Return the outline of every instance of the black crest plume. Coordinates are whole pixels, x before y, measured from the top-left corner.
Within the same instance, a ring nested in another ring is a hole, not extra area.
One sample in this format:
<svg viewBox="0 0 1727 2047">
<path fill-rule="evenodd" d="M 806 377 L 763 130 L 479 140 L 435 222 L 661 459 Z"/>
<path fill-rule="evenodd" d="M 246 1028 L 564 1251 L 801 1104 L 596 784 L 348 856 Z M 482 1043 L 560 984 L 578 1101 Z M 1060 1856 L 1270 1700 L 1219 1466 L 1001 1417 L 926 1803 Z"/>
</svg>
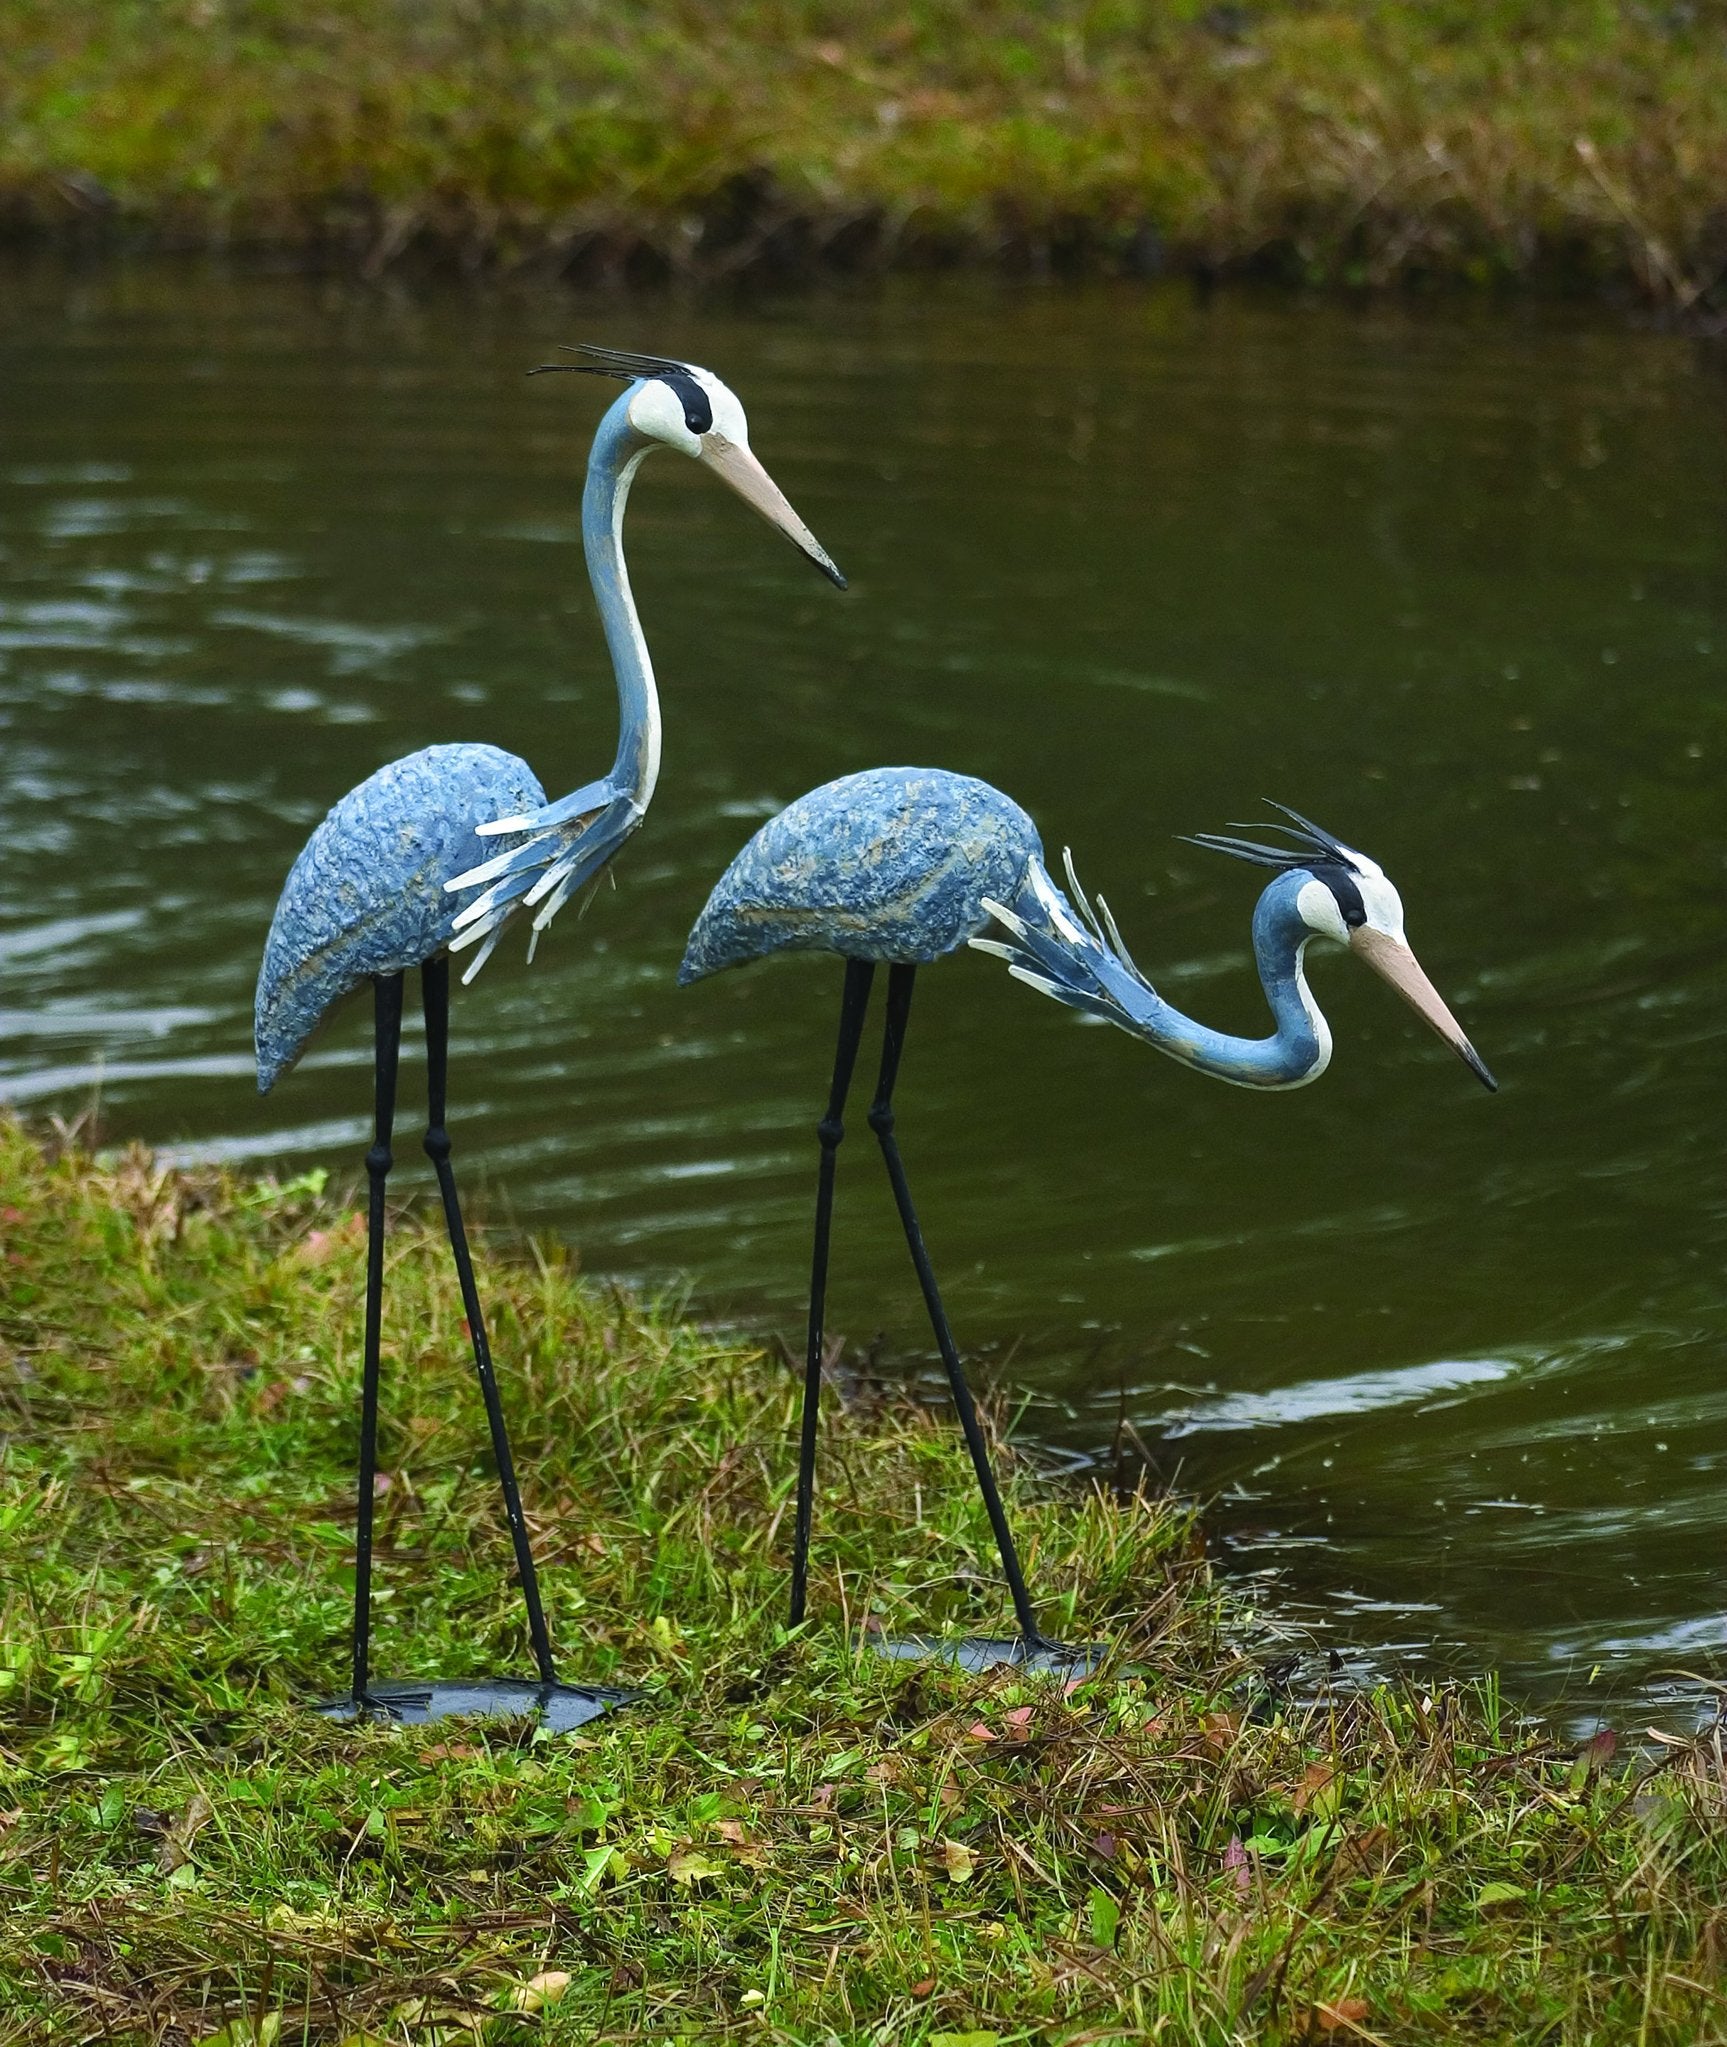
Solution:
<svg viewBox="0 0 1727 2047">
<path fill-rule="evenodd" d="M 527 373 L 582 373 L 613 378 L 627 383 L 647 378 L 666 382 L 683 404 L 686 424 L 692 433 L 703 434 L 710 430 L 714 421 L 708 395 L 696 378 L 691 366 L 681 361 L 590 344 L 580 344 L 563 350 L 591 359 L 571 364 L 542 364 Z"/>
<path fill-rule="evenodd" d="M 1277 833 L 1291 843 L 1271 846 L 1255 840 L 1217 834 L 1179 835 L 1183 841 L 1265 867 L 1283 871 L 1315 866 L 1341 866 L 1353 873 L 1356 867 L 1349 847 L 1299 813 L 1270 799 L 1265 800 L 1290 823 L 1267 822 L 1257 825 L 1235 825 L 1236 830 L 1262 830 Z"/>
</svg>

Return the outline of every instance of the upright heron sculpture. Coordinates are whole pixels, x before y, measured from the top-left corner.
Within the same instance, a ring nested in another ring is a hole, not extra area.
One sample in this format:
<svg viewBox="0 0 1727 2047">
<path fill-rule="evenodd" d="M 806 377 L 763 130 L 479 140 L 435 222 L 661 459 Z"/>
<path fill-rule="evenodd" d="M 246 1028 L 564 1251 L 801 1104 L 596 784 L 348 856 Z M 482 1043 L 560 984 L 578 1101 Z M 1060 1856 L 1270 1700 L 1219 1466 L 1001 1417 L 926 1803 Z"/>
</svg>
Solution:
<svg viewBox="0 0 1727 2047">
<path fill-rule="evenodd" d="M 367 1155 L 369 1225 L 351 1692 L 323 1711 L 422 1720 L 453 1712 L 538 1710 L 549 1725 L 572 1727 L 632 1695 L 603 1687 L 559 1685 L 455 1184 L 445 1115 L 450 954 L 478 947 L 463 979 L 471 982 L 516 914 L 537 905 L 529 951 L 570 895 L 599 873 L 643 821 L 658 778 L 662 735 L 654 677 L 625 568 L 621 528 L 630 485 L 644 455 L 669 445 L 717 474 L 843 589 L 845 580 L 751 452 L 742 404 L 711 371 L 668 359 L 585 347 L 582 363 L 547 366 L 618 378 L 628 386 L 601 419 L 588 464 L 581 523 L 587 568 L 616 678 L 621 724 L 616 759 L 607 775 L 550 804 L 527 763 L 489 744 L 436 744 L 383 767 L 341 799 L 314 832 L 291 869 L 271 925 L 256 993 L 255 1034 L 259 1090 L 266 1093 L 299 1057 L 316 1028 L 367 980 L 374 986 L 374 1141 Z M 539 1679 L 381 1685 L 370 1678 L 370 1605 L 385 1217 L 405 972 L 420 968 L 428 1057 L 428 1126 L 423 1143 L 436 1171 L 500 1481 Z M 475 864 L 485 839 L 502 837 L 502 851 Z M 479 890 L 458 912 L 452 893 Z"/>
<path fill-rule="evenodd" d="M 1454 1049 L 1489 1090 L 1497 1085 L 1409 949 L 1400 897 L 1377 863 L 1281 805 L 1280 844 L 1202 833 L 1190 842 L 1275 870 L 1253 913 L 1252 947 L 1275 1027 L 1265 1038 L 1233 1037 L 1182 1015 L 1139 973 L 1102 898 L 1091 905 L 1065 859 L 1071 899 L 1051 880 L 1033 820 L 1000 791 L 976 779 L 933 769 L 888 768 L 849 775 L 804 795 L 762 826 L 719 880 L 692 931 L 678 978 L 683 984 L 774 952 L 801 949 L 838 954 L 846 963 L 835 1066 L 826 1113 L 817 1128 L 820 1150 L 790 1608 L 793 1626 L 805 1615 L 828 1262 L 837 1149 L 876 964 L 889 966 L 883 1053 L 868 1121 L 876 1136 L 1010 1589 L 1019 1631 L 1016 1638 L 884 1644 L 892 1653 L 938 1653 L 974 1669 L 996 1661 L 1067 1672 L 1088 1667 L 1096 1652 L 1055 1643 L 1041 1634 L 915 1210 L 896 1137 L 893 1103 L 917 969 L 967 944 L 1005 960 L 1013 977 L 1066 1005 L 1109 1021 L 1192 1069 L 1248 1088 L 1289 1089 L 1317 1079 L 1331 1059 L 1332 1037 L 1305 979 L 1304 952 L 1315 937 L 1339 942 L 1389 982 Z"/>
</svg>

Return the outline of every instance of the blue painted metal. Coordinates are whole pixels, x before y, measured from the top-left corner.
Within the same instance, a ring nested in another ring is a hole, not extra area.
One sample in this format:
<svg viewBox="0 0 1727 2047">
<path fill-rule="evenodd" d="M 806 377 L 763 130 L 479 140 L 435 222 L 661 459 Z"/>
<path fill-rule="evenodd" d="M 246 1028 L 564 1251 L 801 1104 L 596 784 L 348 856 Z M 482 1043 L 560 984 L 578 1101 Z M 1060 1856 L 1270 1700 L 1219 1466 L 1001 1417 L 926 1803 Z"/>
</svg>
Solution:
<svg viewBox="0 0 1727 2047">
<path fill-rule="evenodd" d="M 340 800 L 313 833 L 290 871 L 270 928 L 256 993 L 255 1038 L 260 1092 L 266 1092 L 298 1058 L 318 1025 L 338 1003 L 371 979 L 415 968 L 448 946 L 455 907 L 443 884 L 473 860 L 478 824 L 544 803 L 541 786 L 525 763 L 499 748 L 479 744 L 433 746 L 383 767 Z"/>
<path fill-rule="evenodd" d="M 535 938 L 576 890 L 599 873 L 643 821 L 657 781 L 660 752 L 660 714 L 654 675 L 629 584 L 621 537 L 622 519 L 635 472 L 650 445 L 631 425 L 628 414 L 634 383 L 611 407 L 597 430 L 584 492 L 582 530 L 586 562 L 618 688 L 620 727 L 617 755 L 607 776 L 534 814 L 503 821 L 519 825 L 523 836 L 450 882 L 455 890 L 485 885 L 459 912 L 457 951 L 477 942 L 482 948 L 463 978 L 473 979 L 508 920 L 522 907 L 536 907 Z"/>
<path fill-rule="evenodd" d="M 1080 911 L 1039 867 L 1030 875 L 1012 904 L 999 904 L 994 911 L 1008 938 L 977 941 L 978 948 L 1007 959 L 1015 977 L 1066 1005 L 1104 1019 L 1196 1071 L 1248 1088 L 1294 1088 L 1318 1078 L 1330 1061 L 1331 1035 L 1307 987 L 1302 964 L 1306 945 L 1315 934 L 1296 907 L 1301 888 L 1314 878 L 1300 869 L 1279 875 L 1261 894 L 1252 920 L 1253 953 L 1275 1027 L 1269 1037 L 1249 1038 L 1221 1032 L 1188 1017 L 1162 998 L 1133 964 L 1106 914 L 1101 917 L 1075 884 Z"/>
<path fill-rule="evenodd" d="M 1016 977 L 1066 1005 L 1105 1019 L 1198 1071 L 1253 1088 L 1288 1088 L 1316 1078 L 1330 1058 L 1330 1037 L 1305 987 L 1301 957 L 1312 933 L 1295 906 L 1305 873 L 1280 874 L 1262 894 L 1252 925 L 1255 956 L 1276 1027 L 1271 1036 L 1252 1040 L 1216 1031 L 1178 1012 L 1142 977 L 1123 947 L 1105 906 L 1094 909 L 1074 882 L 1077 906 L 1049 877 L 1036 827 L 1018 805 L 984 782 L 939 770 L 894 768 L 846 776 L 801 797 L 764 825 L 721 876 L 691 934 L 678 978 L 685 983 L 776 951 L 815 950 L 876 962 L 928 963 L 968 942 L 1007 960 Z"/>
<path fill-rule="evenodd" d="M 1014 900 L 1029 866 L 1043 852 L 1036 828 L 1023 810 L 986 782 L 940 770 L 886 767 L 847 776 L 807 793 L 763 825 L 719 880 L 691 934 L 679 974 L 681 984 L 780 950 L 816 950 L 879 963 L 930 963 L 988 928 L 990 897 Z"/>
<path fill-rule="evenodd" d="M 260 1092 L 266 1092 L 297 1060 L 320 1022 L 368 979 L 414 968 L 443 951 L 475 942 L 481 947 L 465 978 L 472 979 L 511 917 L 550 875 L 536 929 L 542 928 L 573 889 L 599 871 L 642 821 L 658 767 L 658 708 L 652 673 L 624 567 L 620 529 L 631 478 L 651 444 L 628 424 L 633 384 L 610 407 L 595 437 L 584 495 L 584 544 L 594 594 L 617 676 L 621 728 L 617 756 L 609 775 L 551 806 L 527 764 L 495 747 L 476 744 L 432 746 L 381 769 L 339 801 L 317 828 L 292 868 L 272 921 L 256 995 L 255 1038 Z M 452 892 L 476 881 L 475 862 L 501 882 L 465 912 Z"/>
</svg>

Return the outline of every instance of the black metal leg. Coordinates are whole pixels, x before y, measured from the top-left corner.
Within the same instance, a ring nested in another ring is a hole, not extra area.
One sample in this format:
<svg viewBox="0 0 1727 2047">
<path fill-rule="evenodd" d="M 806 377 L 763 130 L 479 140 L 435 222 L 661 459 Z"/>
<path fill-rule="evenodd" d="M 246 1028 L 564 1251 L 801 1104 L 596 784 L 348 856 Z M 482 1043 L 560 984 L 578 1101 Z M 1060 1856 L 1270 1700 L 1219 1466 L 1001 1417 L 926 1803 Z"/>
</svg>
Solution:
<svg viewBox="0 0 1727 2047">
<path fill-rule="evenodd" d="M 541 1681 L 548 1686 L 556 1682 L 555 1669 L 520 1495 L 451 1163 L 451 1142 L 445 1125 L 450 964 L 446 955 L 424 962 L 421 971 L 428 1063 L 428 1126 L 423 1144 L 436 1172 L 486 1412 L 528 1620 L 529 1633 Z"/>
<path fill-rule="evenodd" d="M 922 1235 L 896 1141 L 892 1096 L 902 1054 L 917 967 L 901 964 L 890 969 L 881 1069 L 868 1120 L 880 1143 L 904 1232 L 994 1533 L 1023 1639 L 1033 1649 L 1053 1648 L 1039 1632 L 997 1485 L 991 1469 L 981 1425 L 963 1370 Z"/>
<path fill-rule="evenodd" d="M 843 1114 L 859 1046 L 874 973 L 873 963 L 852 959 L 847 962 L 834 1072 L 827 1111 L 817 1130 L 821 1148 L 816 1209 L 805 1379 L 802 1410 L 795 1540 L 789 1620 L 794 1627 L 803 1621 L 806 1604 L 808 1558 L 811 1534 L 816 1437 L 824 1343 L 825 1298 L 837 1149 L 844 1135 Z"/>
<path fill-rule="evenodd" d="M 358 1481 L 352 1701 L 362 1713 L 368 1704 L 370 1599 L 376 1471 L 377 1427 L 386 1215 L 386 1181 L 393 1162 L 391 1146 L 403 1001 L 403 975 L 375 979 L 375 1137 L 366 1159 L 369 1187 L 367 1291 L 364 1348 L 360 1464 Z"/>
</svg>

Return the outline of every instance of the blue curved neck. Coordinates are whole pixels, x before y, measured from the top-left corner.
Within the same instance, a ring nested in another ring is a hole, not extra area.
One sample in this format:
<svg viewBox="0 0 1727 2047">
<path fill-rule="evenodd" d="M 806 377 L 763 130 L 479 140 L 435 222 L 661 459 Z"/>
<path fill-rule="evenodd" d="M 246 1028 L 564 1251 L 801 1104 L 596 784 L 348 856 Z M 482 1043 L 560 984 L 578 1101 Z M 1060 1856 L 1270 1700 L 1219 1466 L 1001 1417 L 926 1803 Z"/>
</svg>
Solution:
<svg viewBox="0 0 1727 2047">
<path fill-rule="evenodd" d="M 1268 1089 L 1296 1087 L 1319 1077 L 1330 1060 L 1332 1036 L 1306 985 L 1302 956 L 1312 933 L 1296 907 L 1301 887 L 1312 878 L 1300 871 L 1280 875 L 1263 891 L 1255 910 L 1252 931 L 1255 959 L 1275 1027 L 1270 1037 L 1249 1038 L 1218 1031 L 1183 1014 L 1157 993 L 1104 932 L 1082 896 L 1083 918 L 1034 859 L 1021 886 L 1008 927 L 1018 942 L 1010 947 L 974 940 L 1006 957 L 1017 974 L 1056 999 L 1110 1021 L 1195 1070 L 1241 1086 Z"/>
<path fill-rule="evenodd" d="M 630 587 L 622 546 L 622 521 L 634 472 L 651 445 L 630 424 L 627 412 L 634 384 L 619 397 L 600 423 L 589 459 L 583 502 L 583 545 L 589 576 L 614 670 L 618 694 L 620 721 L 619 743 L 611 779 L 644 812 L 653 794 L 660 763 L 660 710 L 653 672 Z"/>
</svg>

